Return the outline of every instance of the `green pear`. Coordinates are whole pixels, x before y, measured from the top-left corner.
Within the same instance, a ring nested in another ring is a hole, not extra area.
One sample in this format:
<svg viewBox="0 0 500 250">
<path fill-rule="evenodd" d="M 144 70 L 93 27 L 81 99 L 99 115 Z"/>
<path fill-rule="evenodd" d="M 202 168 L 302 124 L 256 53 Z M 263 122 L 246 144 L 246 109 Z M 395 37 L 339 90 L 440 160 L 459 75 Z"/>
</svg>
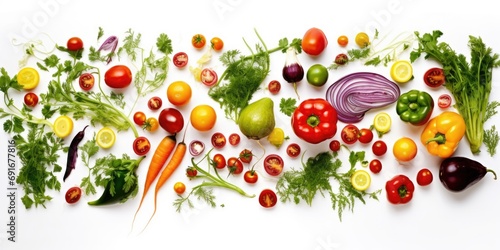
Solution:
<svg viewBox="0 0 500 250">
<path fill-rule="evenodd" d="M 273 130 L 275 126 L 274 106 L 274 102 L 268 97 L 264 97 L 250 104 L 241 111 L 239 116 L 238 123 L 241 132 L 247 137 L 254 140 L 259 140 L 263 138 L 268 136 Z"/>
</svg>

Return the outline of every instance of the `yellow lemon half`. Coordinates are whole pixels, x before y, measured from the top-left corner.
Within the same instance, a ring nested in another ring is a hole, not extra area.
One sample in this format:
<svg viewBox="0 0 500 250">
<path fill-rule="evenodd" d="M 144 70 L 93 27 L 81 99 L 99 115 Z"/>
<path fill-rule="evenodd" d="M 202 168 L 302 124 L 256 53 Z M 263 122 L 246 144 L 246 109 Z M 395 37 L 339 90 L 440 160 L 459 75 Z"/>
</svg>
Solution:
<svg viewBox="0 0 500 250">
<path fill-rule="evenodd" d="M 398 83 L 405 83 L 409 81 L 413 78 L 413 70 L 412 66 L 410 62 L 405 60 L 399 60 L 392 64 L 390 71 L 390 75 L 393 80 Z"/>
<path fill-rule="evenodd" d="M 103 128 L 99 130 L 96 136 L 96 141 L 99 146 L 104 149 L 106 149 L 110 148 L 114 145 L 116 138 L 115 132 L 110 128 L 108 127 L 103 127 Z"/>
<path fill-rule="evenodd" d="M 62 115 L 55 119 L 53 131 L 54 130 L 55 135 L 61 138 L 64 138 L 68 136 L 72 133 L 73 127 L 74 126 L 73 121 L 70 117 L 65 115 Z"/>
<path fill-rule="evenodd" d="M 37 70 L 31 67 L 25 67 L 18 72 L 17 76 L 17 80 L 20 85 L 26 90 L 31 90 L 38 86 L 40 79 L 40 78 L 39 74 Z"/>
<path fill-rule="evenodd" d="M 362 170 L 356 170 L 352 176 L 351 177 L 351 183 L 354 188 L 359 191 L 364 191 L 368 189 L 371 183 L 371 179 L 370 175 L 367 171 L 360 169 Z"/>
</svg>

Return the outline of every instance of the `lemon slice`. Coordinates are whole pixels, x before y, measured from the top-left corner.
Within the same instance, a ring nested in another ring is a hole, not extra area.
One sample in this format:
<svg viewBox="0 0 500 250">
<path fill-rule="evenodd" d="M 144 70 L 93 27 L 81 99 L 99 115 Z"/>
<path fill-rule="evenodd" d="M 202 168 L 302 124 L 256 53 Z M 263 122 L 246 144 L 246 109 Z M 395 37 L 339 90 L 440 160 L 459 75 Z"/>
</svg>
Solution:
<svg viewBox="0 0 500 250">
<path fill-rule="evenodd" d="M 40 79 L 40 78 L 39 74 L 37 70 L 31 67 L 25 67 L 18 72 L 17 76 L 17 80 L 20 85 L 26 90 L 31 90 L 38 86 Z"/>
<path fill-rule="evenodd" d="M 65 115 L 61 115 L 54 121 L 54 125 L 53 130 L 56 136 L 61 137 L 59 138 L 64 138 L 68 136 L 72 133 L 73 127 L 74 126 L 73 121 L 70 117 Z"/>
<path fill-rule="evenodd" d="M 400 83 L 405 83 L 409 81 L 413 78 L 413 69 L 411 63 L 405 60 L 397 60 L 392 66 L 390 70 L 390 73 L 391 77 L 395 82 Z"/>
<path fill-rule="evenodd" d="M 385 112 L 379 112 L 374 118 L 373 124 L 373 128 L 380 134 L 384 134 L 390 131 L 392 120 L 389 114 Z"/>
<path fill-rule="evenodd" d="M 360 169 L 361 170 L 356 170 L 352 176 L 351 177 L 351 183 L 354 188 L 359 191 L 364 191 L 368 189 L 371 183 L 371 179 L 370 175 L 367 171 Z"/>
<path fill-rule="evenodd" d="M 110 128 L 109 127 L 105 127 L 101 129 L 100 129 L 97 134 L 96 137 L 96 141 L 99 146 L 104 149 L 107 149 L 113 146 L 115 142 L 116 138 L 115 132 Z"/>
</svg>

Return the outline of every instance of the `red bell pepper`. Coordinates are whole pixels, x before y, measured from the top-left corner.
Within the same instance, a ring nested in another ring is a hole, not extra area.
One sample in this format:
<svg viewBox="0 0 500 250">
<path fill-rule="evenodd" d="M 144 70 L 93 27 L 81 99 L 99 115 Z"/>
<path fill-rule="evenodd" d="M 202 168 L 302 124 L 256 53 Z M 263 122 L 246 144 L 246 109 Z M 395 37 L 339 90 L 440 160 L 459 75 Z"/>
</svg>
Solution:
<svg viewBox="0 0 500 250">
<path fill-rule="evenodd" d="M 337 131 L 337 120 L 338 122 L 337 112 L 331 104 L 324 99 L 320 98 L 306 99 L 297 107 L 292 116 L 291 122 L 294 133 L 300 138 L 310 143 L 317 144 L 333 137 Z"/>
<path fill-rule="evenodd" d="M 415 188 L 413 183 L 407 176 L 400 174 L 402 175 L 397 175 L 388 181 L 386 183 L 385 189 L 386 189 L 388 201 L 393 204 L 403 204 L 407 203 L 412 199 L 414 190 Z"/>
</svg>

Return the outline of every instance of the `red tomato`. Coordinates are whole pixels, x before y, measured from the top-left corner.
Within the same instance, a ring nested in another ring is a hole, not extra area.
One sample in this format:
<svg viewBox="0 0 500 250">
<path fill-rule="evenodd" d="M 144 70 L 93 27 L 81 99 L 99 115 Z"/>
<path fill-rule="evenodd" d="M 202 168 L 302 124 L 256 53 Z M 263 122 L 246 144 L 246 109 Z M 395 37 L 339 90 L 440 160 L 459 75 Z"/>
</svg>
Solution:
<svg viewBox="0 0 500 250">
<path fill-rule="evenodd" d="M 135 139 L 133 143 L 133 149 L 136 154 L 140 156 L 146 155 L 150 150 L 151 148 L 151 144 L 149 140 L 145 137 L 141 136 Z"/>
<path fill-rule="evenodd" d="M 149 99 L 148 104 L 149 109 L 153 110 L 157 110 L 161 108 L 162 104 L 162 99 L 160 97 L 156 96 Z"/>
<path fill-rule="evenodd" d="M 249 170 L 245 172 L 244 177 L 245 182 L 250 183 L 252 184 L 257 182 L 258 178 L 258 173 L 253 170 Z"/>
<path fill-rule="evenodd" d="M 65 195 L 65 199 L 67 203 L 72 204 L 78 202 L 81 197 L 82 193 L 82 191 L 79 186 L 75 186 L 68 189 Z"/>
<path fill-rule="evenodd" d="M 433 177 L 432 173 L 429 169 L 425 168 L 422 168 L 417 174 L 417 183 L 421 186 L 426 186 L 432 183 L 433 179 Z"/>
<path fill-rule="evenodd" d="M 226 144 L 226 138 L 222 133 L 218 132 L 217 132 L 213 134 L 211 138 L 212 145 L 216 148 L 223 148 Z"/>
<path fill-rule="evenodd" d="M 220 169 L 224 169 L 222 168 L 226 167 L 226 161 L 225 157 L 221 154 L 215 154 L 213 157 L 213 161 L 212 163 L 215 168 Z"/>
<path fill-rule="evenodd" d="M 231 174 L 241 174 L 243 171 L 243 164 L 238 157 L 230 157 L 227 161 L 227 166 Z"/>
<path fill-rule="evenodd" d="M 146 121 L 147 117 L 146 117 L 145 113 L 144 113 L 140 111 L 139 111 L 135 113 L 133 117 L 134 123 L 139 126 L 143 126 Z"/>
<path fill-rule="evenodd" d="M 193 167 L 188 167 L 186 170 L 186 176 L 192 178 L 192 177 L 196 177 L 197 175 L 197 169 Z"/>
<path fill-rule="evenodd" d="M 353 144 L 358 140 L 358 136 L 360 132 L 358 128 L 354 125 L 352 124 L 348 124 L 342 129 L 341 133 L 341 137 L 344 143 L 349 144 Z"/>
<path fill-rule="evenodd" d="M 89 73 L 84 73 L 80 75 L 79 80 L 79 86 L 80 86 L 82 90 L 87 91 L 91 90 L 93 87 L 95 83 L 95 80 L 93 74 Z"/>
<path fill-rule="evenodd" d="M 349 60 L 348 56 L 346 54 L 342 53 L 338 54 L 335 58 L 334 62 L 338 65 L 345 65 Z"/>
<path fill-rule="evenodd" d="M 132 80 L 132 73 L 130 69 L 126 66 L 124 65 L 117 65 L 108 69 L 105 74 L 104 78 L 105 84 L 112 88 L 123 88 L 127 87 L 131 84 Z"/>
<path fill-rule="evenodd" d="M 329 144 L 330 151 L 331 149 L 334 153 L 335 152 L 339 151 L 341 146 L 340 141 L 336 140 L 332 140 Z"/>
<path fill-rule="evenodd" d="M 177 52 L 173 57 L 173 63 L 176 67 L 181 68 L 185 67 L 188 63 L 188 55 L 184 52 Z"/>
<path fill-rule="evenodd" d="M 28 92 L 30 93 L 26 93 L 24 97 L 24 104 L 29 107 L 35 107 L 38 103 L 39 99 L 37 95 L 38 94 L 36 94 L 32 92 Z"/>
<path fill-rule="evenodd" d="M 168 133 L 175 134 L 179 132 L 183 129 L 184 123 L 184 119 L 182 113 L 178 110 L 174 108 L 164 108 L 160 113 L 158 118 L 159 124 L 164 130 L 168 132 Z"/>
<path fill-rule="evenodd" d="M 327 47 L 328 43 L 326 36 L 322 30 L 314 27 L 308 30 L 307 30 L 303 37 L 302 42 L 302 48 L 304 52 L 310 55 L 316 56 L 320 54 Z"/>
<path fill-rule="evenodd" d="M 259 204 L 265 208 L 269 208 L 274 207 L 277 203 L 277 196 L 275 192 L 273 190 L 269 189 L 266 189 L 262 190 L 259 196 Z"/>
<path fill-rule="evenodd" d="M 286 151 L 288 156 L 292 157 L 293 158 L 299 156 L 299 155 L 301 151 L 301 147 L 296 143 L 293 143 L 288 145 Z"/>
<path fill-rule="evenodd" d="M 284 166 L 284 162 L 282 158 L 279 155 L 275 154 L 269 154 L 264 160 L 264 168 L 267 173 L 272 176 L 277 176 L 282 173 Z"/>
<path fill-rule="evenodd" d="M 280 82 L 276 80 L 273 80 L 269 82 L 268 86 L 268 90 L 269 90 L 271 94 L 277 94 L 279 93 L 281 88 L 281 84 Z"/>
<path fill-rule="evenodd" d="M 444 84 L 445 82 L 445 77 L 443 69 L 439 68 L 432 68 L 428 70 L 427 70 L 424 75 L 424 81 L 427 86 L 434 88 L 438 87 Z"/>
<path fill-rule="evenodd" d="M 240 153 L 239 155 L 239 159 L 244 163 L 249 163 L 251 162 L 253 158 L 253 154 L 251 150 L 247 149 L 243 149 Z"/>
<path fill-rule="evenodd" d="M 451 106 L 452 99 L 450 95 L 446 94 L 442 94 L 444 95 L 439 96 L 438 101 L 438 106 L 441 108 L 447 108 Z"/>
<path fill-rule="evenodd" d="M 359 134 L 358 139 L 361 143 L 365 143 L 363 144 L 369 143 L 373 140 L 374 136 L 372 131 L 371 130 L 366 128 L 363 128 L 359 130 Z"/>
<path fill-rule="evenodd" d="M 77 51 L 82 49 L 83 47 L 83 41 L 78 37 L 71 37 L 67 42 L 67 49 L 70 51 Z"/>
<path fill-rule="evenodd" d="M 382 165 L 381 161 L 377 159 L 372 159 L 374 160 L 370 161 L 369 166 L 370 171 L 376 174 L 377 173 L 379 173 L 382 169 Z"/>
<path fill-rule="evenodd" d="M 201 82 L 207 86 L 212 86 L 217 83 L 218 79 L 218 77 L 217 73 L 213 70 L 209 68 L 204 68 L 201 72 L 200 76 L 201 78 Z"/>
<path fill-rule="evenodd" d="M 240 140 L 240 135 L 236 133 L 232 133 L 229 137 L 229 143 L 234 146 L 239 144 Z"/>
<path fill-rule="evenodd" d="M 372 146 L 372 150 L 373 154 L 377 156 L 381 156 L 385 154 L 387 151 L 387 146 L 385 142 L 381 140 L 377 140 Z"/>
</svg>

